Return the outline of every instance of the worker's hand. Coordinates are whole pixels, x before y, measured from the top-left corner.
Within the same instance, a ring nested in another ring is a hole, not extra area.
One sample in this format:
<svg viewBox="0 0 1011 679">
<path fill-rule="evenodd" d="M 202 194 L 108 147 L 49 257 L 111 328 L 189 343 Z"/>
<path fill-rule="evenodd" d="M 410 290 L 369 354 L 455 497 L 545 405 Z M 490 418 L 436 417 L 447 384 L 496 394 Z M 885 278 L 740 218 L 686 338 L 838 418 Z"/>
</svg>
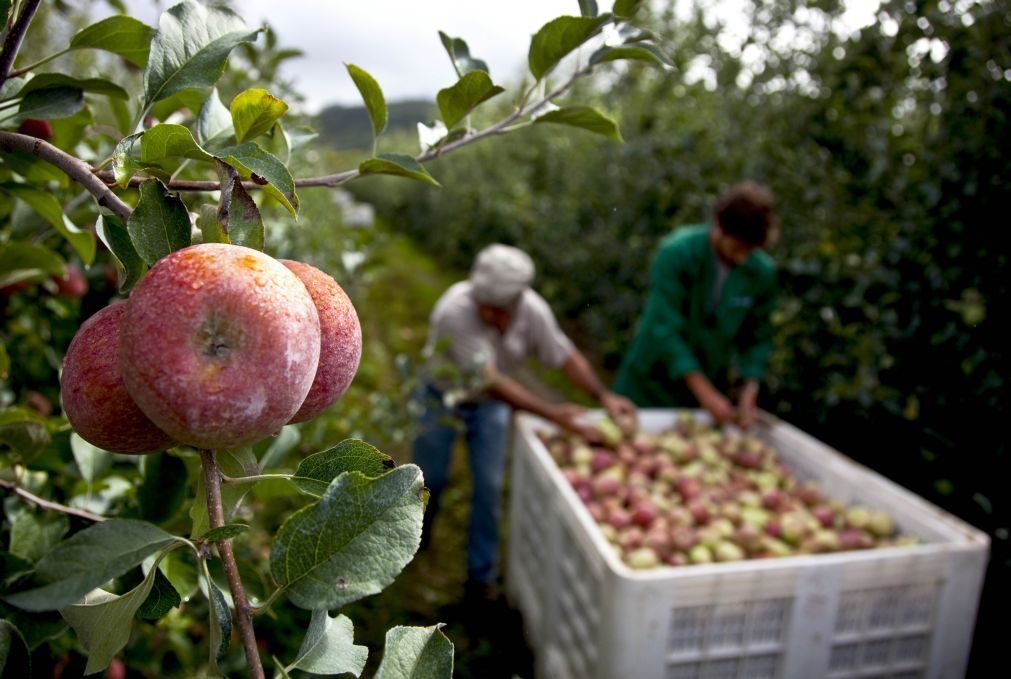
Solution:
<svg viewBox="0 0 1011 679">
<path fill-rule="evenodd" d="M 757 398 L 759 390 L 758 381 L 748 381 L 742 389 L 738 405 L 738 415 L 737 422 L 741 429 L 746 430 L 750 429 L 757 420 L 758 414 Z"/>
<path fill-rule="evenodd" d="M 699 398 L 700 404 L 712 417 L 716 425 L 721 425 L 730 422 L 734 422 L 737 418 L 738 413 L 731 401 L 721 393 L 715 389 L 711 389 L 705 392 Z"/>
<path fill-rule="evenodd" d="M 635 404 L 627 398 L 610 391 L 605 391 L 599 401 L 613 421 L 617 424 L 623 435 L 628 436 L 634 434 L 638 427 L 638 414 Z"/>
<path fill-rule="evenodd" d="M 561 403 L 553 406 L 551 420 L 561 427 L 576 434 L 591 444 L 599 445 L 604 442 L 603 433 L 595 426 L 586 424 L 580 421 L 581 416 L 585 414 L 585 407 L 570 403 Z"/>
</svg>

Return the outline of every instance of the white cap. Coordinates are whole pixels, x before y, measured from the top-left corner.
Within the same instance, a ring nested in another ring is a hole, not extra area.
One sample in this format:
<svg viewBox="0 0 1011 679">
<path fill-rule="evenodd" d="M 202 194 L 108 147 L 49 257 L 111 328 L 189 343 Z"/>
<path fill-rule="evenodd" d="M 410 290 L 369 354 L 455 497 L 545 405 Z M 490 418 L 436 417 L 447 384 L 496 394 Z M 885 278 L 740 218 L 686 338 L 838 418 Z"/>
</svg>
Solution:
<svg viewBox="0 0 1011 679">
<path fill-rule="evenodd" d="M 496 307 L 506 307 L 511 303 L 528 287 L 534 278 L 535 268 L 532 259 L 520 249 L 502 244 L 492 244 L 481 250 L 476 257 L 469 276 L 475 301 L 481 304 Z"/>
</svg>

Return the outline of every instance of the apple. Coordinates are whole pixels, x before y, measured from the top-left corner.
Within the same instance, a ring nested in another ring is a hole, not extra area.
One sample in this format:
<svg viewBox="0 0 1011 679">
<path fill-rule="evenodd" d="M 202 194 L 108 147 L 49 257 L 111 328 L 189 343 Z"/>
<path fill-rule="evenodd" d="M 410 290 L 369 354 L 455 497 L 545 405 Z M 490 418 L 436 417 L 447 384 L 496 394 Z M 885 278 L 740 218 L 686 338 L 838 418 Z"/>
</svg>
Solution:
<svg viewBox="0 0 1011 679">
<path fill-rule="evenodd" d="M 71 341 L 65 356 L 60 376 L 61 394 L 63 410 L 75 431 L 84 439 L 96 447 L 113 452 L 131 454 L 142 454 L 160 451 L 175 445 L 174 439 L 154 424 L 140 409 L 125 388 L 118 360 L 118 344 L 122 319 L 128 304 L 121 300 L 101 309 L 83 323 Z"/>
<path fill-rule="evenodd" d="M 67 264 L 64 268 L 64 272 L 62 277 L 53 277 L 57 290 L 57 295 L 72 299 L 81 299 L 88 291 L 88 282 L 80 268 L 74 264 Z"/>
<path fill-rule="evenodd" d="M 157 426 L 182 443 L 205 449 L 231 448 L 249 444 L 278 432 L 299 411 L 315 379 L 321 346 L 319 314 L 309 292 L 296 275 L 278 261 L 254 249 L 229 244 L 207 243 L 182 248 L 157 261 L 134 289 L 125 307 L 119 341 L 119 363 L 126 389 L 140 408 Z"/>
<path fill-rule="evenodd" d="M 321 344 L 317 369 L 311 388 L 303 403 L 290 422 L 295 423 L 308 421 L 340 399 L 348 389 L 357 371 L 362 351 L 362 337 L 359 319 L 353 304 L 343 289 L 330 275 L 307 263 L 281 259 L 281 263 L 294 273 L 304 285 L 316 307 L 319 319 Z"/>
<path fill-rule="evenodd" d="M 25 119 L 19 125 L 17 129 L 18 133 L 34 137 L 47 142 L 51 140 L 53 136 L 53 129 L 49 120 L 37 119 Z"/>
<path fill-rule="evenodd" d="M 661 564 L 661 560 L 654 550 L 648 547 L 640 547 L 628 553 L 625 559 L 626 563 L 631 567 L 635 569 L 642 569 L 655 568 Z"/>
</svg>

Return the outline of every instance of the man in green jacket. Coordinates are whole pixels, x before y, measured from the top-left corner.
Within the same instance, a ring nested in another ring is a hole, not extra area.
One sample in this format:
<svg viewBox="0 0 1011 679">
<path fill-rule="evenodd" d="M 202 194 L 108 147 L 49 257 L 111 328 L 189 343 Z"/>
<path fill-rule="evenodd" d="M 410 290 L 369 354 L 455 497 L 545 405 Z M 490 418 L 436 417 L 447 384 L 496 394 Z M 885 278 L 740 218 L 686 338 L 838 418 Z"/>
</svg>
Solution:
<svg viewBox="0 0 1011 679">
<path fill-rule="evenodd" d="M 743 181 L 727 189 L 714 206 L 712 224 L 681 227 L 663 239 L 651 267 L 649 296 L 632 342 L 622 362 L 614 387 L 615 391 L 630 398 L 639 407 L 703 407 L 717 423 L 733 422 L 747 429 L 756 420 L 759 386 L 771 348 L 771 314 L 778 296 L 776 266 L 764 249 L 778 228 L 770 189 L 753 181 Z M 729 396 L 733 388 L 738 392 L 736 407 Z"/>
</svg>

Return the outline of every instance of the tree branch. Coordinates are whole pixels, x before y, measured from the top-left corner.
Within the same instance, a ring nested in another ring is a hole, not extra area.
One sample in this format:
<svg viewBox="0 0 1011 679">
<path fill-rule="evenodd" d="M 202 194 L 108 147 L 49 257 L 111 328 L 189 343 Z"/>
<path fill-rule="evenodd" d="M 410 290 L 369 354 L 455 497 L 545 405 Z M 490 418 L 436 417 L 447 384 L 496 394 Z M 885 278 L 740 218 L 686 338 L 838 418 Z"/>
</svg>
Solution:
<svg viewBox="0 0 1011 679">
<path fill-rule="evenodd" d="M 0 487 L 12 492 L 23 499 L 47 510 L 54 511 L 68 515 L 96 522 L 103 522 L 107 518 L 84 510 L 78 509 L 47 500 L 37 496 L 13 482 L 0 479 Z"/>
<path fill-rule="evenodd" d="M 85 162 L 40 139 L 26 135 L 0 130 L 0 150 L 10 152 L 22 152 L 31 154 L 57 167 L 95 196 L 99 205 L 108 209 L 125 222 L 129 219 L 132 211 L 102 180 L 96 177 L 91 167 Z"/>
<path fill-rule="evenodd" d="M 252 610 L 245 592 L 229 539 L 223 539 L 215 542 L 227 579 L 235 607 L 236 618 L 242 640 L 251 678 L 256 679 L 264 679 L 264 673 L 257 646 L 252 620 Z M 208 511 L 210 528 L 218 528 L 225 524 L 221 493 L 221 473 L 217 465 L 212 451 L 201 448 L 200 453 L 205 484 L 205 492 Z"/>
<path fill-rule="evenodd" d="M 7 81 L 12 66 L 20 49 L 23 40 L 30 24 L 42 0 L 26 0 L 23 5 L 17 17 L 12 23 L 0 52 L 0 88 Z"/>
</svg>

